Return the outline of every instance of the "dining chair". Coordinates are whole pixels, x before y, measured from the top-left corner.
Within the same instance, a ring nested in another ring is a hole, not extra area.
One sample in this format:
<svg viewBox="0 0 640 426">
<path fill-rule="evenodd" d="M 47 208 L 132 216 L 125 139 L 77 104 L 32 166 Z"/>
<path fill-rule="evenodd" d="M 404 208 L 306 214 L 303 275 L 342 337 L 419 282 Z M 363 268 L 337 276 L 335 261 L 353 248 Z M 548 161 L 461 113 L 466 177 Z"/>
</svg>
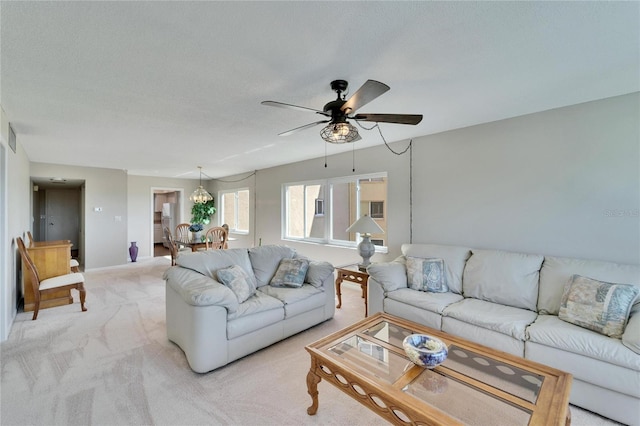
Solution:
<svg viewBox="0 0 640 426">
<path fill-rule="evenodd" d="M 167 226 L 163 228 L 164 236 L 169 248 L 171 257 L 171 266 L 176 266 L 176 260 L 181 251 L 186 251 L 191 252 L 191 249 L 187 247 L 179 247 L 177 243 L 175 242 L 170 230 Z"/>
<path fill-rule="evenodd" d="M 190 225 L 189 223 L 181 223 L 176 226 L 174 240 L 177 244 L 181 241 L 187 241 L 187 243 L 190 239 L 190 233 L 189 229 Z"/>
<path fill-rule="evenodd" d="M 79 263 L 77 260 L 72 258 L 71 260 L 70 258 L 70 270 L 73 272 L 79 272 Z M 34 240 L 31 232 L 30 231 L 26 231 L 27 236 L 29 241 L 29 245 L 32 246 L 34 244 Z"/>
<path fill-rule="evenodd" d="M 37 268 L 30 256 L 21 237 L 17 237 L 17 242 L 19 251 L 24 265 L 32 276 L 32 285 L 34 297 L 34 311 L 32 320 L 36 320 L 38 315 L 40 304 L 41 296 L 63 290 L 75 289 L 79 291 L 82 312 L 87 311 L 85 304 L 86 292 L 84 286 L 84 276 L 80 273 L 71 273 L 54 277 L 48 278 L 44 280 L 40 280 Z"/>
<path fill-rule="evenodd" d="M 225 228 L 221 227 L 214 227 L 209 229 L 208 229 L 205 235 L 206 250 L 215 249 L 227 249 L 227 232 Z"/>
</svg>

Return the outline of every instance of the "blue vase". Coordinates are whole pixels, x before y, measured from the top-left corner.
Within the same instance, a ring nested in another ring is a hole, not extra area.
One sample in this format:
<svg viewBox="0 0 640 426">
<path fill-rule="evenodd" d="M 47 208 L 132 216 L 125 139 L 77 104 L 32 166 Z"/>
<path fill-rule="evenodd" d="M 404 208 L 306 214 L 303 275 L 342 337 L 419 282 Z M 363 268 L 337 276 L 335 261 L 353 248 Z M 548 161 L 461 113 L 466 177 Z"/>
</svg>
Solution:
<svg viewBox="0 0 640 426">
<path fill-rule="evenodd" d="M 135 242 L 131 242 L 131 246 L 129 247 L 129 251 L 130 257 L 132 262 L 136 262 L 137 257 L 138 253 L 138 249 L 139 249 Z"/>
</svg>

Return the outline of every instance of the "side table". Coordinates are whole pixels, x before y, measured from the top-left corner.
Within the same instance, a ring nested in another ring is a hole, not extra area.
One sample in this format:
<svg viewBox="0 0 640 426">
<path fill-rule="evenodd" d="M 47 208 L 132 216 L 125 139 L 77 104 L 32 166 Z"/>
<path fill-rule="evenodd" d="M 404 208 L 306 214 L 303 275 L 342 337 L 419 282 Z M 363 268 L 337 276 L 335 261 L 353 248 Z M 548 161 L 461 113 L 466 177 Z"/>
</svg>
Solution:
<svg viewBox="0 0 640 426">
<path fill-rule="evenodd" d="M 341 296 L 341 282 L 346 281 L 353 282 L 360 285 L 362 290 L 362 297 L 364 298 L 365 310 L 365 317 L 368 316 L 367 284 L 369 276 L 365 271 L 357 271 L 345 268 L 337 268 L 337 277 L 335 282 L 336 292 L 338 299 L 337 309 L 341 308 L 342 303 Z"/>
</svg>

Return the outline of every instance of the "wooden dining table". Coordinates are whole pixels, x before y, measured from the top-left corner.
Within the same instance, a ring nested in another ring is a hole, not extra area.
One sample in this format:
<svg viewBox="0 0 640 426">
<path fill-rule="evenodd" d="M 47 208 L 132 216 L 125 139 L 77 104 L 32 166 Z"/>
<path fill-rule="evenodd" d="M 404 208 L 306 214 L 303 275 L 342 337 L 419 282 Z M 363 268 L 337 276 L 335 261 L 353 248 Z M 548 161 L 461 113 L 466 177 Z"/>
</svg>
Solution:
<svg viewBox="0 0 640 426">
<path fill-rule="evenodd" d="M 190 247 L 193 253 L 201 249 L 206 249 L 206 242 L 198 241 L 200 242 L 183 240 L 177 240 L 176 238 L 175 243 L 179 246 Z M 236 241 L 236 238 L 228 238 L 227 241 Z M 227 248 L 226 245 L 225 243 L 225 248 Z"/>
<path fill-rule="evenodd" d="M 202 248 L 206 250 L 206 242 L 198 241 L 199 242 L 193 241 L 179 240 L 175 240 L 175 243 L 180 246 L 189 247 L 191 248 L 192 252 L 196 252 L 197 250 Z"/>
</svg>

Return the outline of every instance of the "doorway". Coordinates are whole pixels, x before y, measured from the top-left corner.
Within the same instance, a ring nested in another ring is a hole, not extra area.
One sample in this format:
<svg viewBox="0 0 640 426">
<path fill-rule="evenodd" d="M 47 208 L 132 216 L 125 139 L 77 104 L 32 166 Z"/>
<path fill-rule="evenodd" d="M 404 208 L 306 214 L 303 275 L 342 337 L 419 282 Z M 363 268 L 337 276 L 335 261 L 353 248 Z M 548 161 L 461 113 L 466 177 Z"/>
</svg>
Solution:
<svg viewBox="0 0 640 426">
<path fill-rule="evenodd" d="M 168 227 L 172 234 L 175 232 L 175 227 L 183 221 L 182 215 L 183 205 L 183 194 L 184 190 L 181 188 L 151 188 L 152 221 L 152 244 L 154 257 L 170 255 L 168 245 L 164 237 L 164 227 Z"/>
<path fill-rule="evenodd" d="M 72 244 L 71 257 L 77 259 L 81 266 L 84 265 L 84 240 L 83 199 L 84 180 L 69 180 L 60 178 L 44 179 L 32 178 L 33 195 L 32 200 L 33 210 L 32 223 L 33 237 L 37 241 L 70 240 Z"/>
</svg>

